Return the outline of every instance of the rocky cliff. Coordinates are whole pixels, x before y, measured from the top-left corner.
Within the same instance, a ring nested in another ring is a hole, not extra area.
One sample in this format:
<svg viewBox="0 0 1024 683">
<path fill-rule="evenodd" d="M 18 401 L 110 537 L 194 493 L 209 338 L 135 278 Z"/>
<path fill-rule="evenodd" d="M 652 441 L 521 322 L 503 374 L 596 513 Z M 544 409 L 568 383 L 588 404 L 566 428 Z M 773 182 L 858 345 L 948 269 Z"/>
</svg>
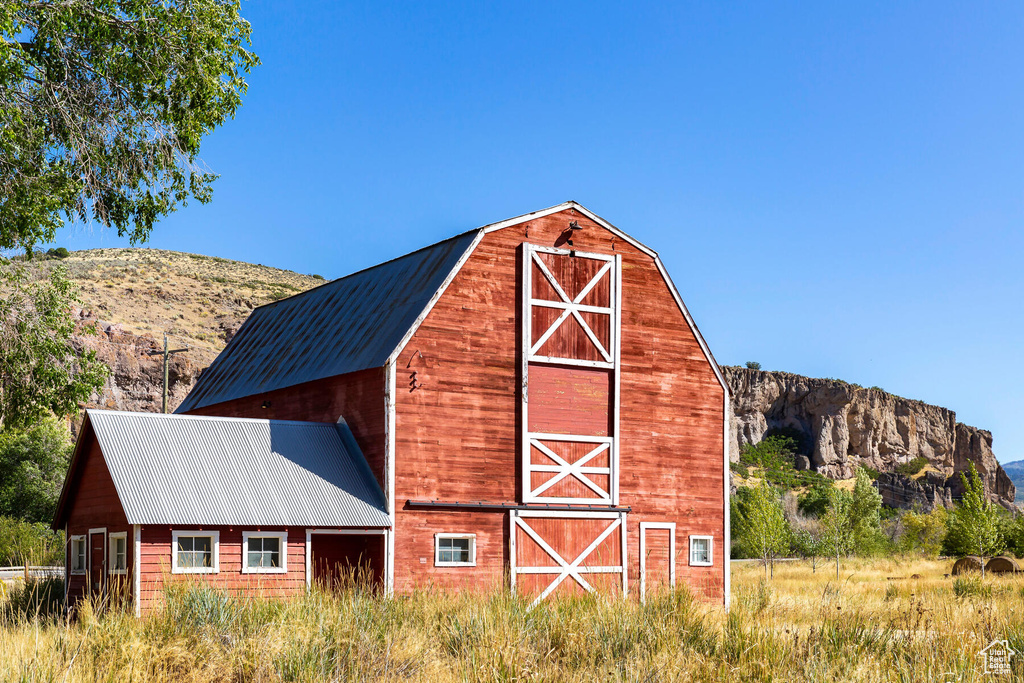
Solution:
<svg viewBox="0 0 1024 683">
<path fill-rule="evenodd" d="M 897 507 L 949 505 L 963 494 L 960 476 L 973 462 L 981 477 L 990 500 L 1008 507 L 1013 505 L 1016 487 L 995 459 L 991 433 L 958 422 L 952 410 L 893 395 L 877 388 L 866 388 L 834 379 L 816 379 L 788 373 L 724 367 L 732 398 L 731 433 L 731 455 L 736 460 L 743 445 L 761 441 L 770 429 L 795 429 L 804 434 L 811 466 L 820 473 L 834 479 L 850 478 L 857 466 L 866 466 L 879 471 L 878 487 L 886 504 Z M 895 467 L 921 456 L 930 463 L 920 475 L 912 478 L 898 474 Z"/>
</svg>

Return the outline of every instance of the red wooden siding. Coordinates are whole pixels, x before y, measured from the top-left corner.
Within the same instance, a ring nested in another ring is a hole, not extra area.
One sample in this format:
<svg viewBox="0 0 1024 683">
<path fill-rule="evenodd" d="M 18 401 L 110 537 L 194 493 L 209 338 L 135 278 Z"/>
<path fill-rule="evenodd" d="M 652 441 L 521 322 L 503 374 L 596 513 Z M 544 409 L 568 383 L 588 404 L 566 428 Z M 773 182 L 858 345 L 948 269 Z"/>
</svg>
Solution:
<svg viewBox="0 0 1024 683">
<path fill-rule="evenodd" d="M 208 406 L 189 413 L 199 415 L 325 422 L 333 423 L 344 417 L 380 485 L 384 488 L 385 442 L 384 369 L 371 369 L 317 381 Z M 269 402 L 268 408 L 262 408 L 263 404 Z"/>
<path fill-rule="evenodd" d="M 397 517 L 395 583 L 396 592 L 407 593 L 416 588 L 464 589 L 487 591 L 507 586 L 505 572 L 508 565 L 507 514 L 473 511 L 422 511 L 399 510 Z M 476 535 L 476 567 L 438 567 L 434 565 L 435 533 L 467 533 Z"/>
<path fill-rule="evenodd" d="M 71 568 L 71 551 L 70 536 L 75 535 L 86 535 L 87 555 L 91 555 L 91 539 L 87 536 L 90 528 L 106 528 L 107 540 L 110 533 L 127 532 L 128 546 L 127 564 L 129 572 L 127 577 L 118 575 L 118 582 L 130 580 L 133 559 L 132 532 L 118 498 L 114 484 L 95 438 L 90 431 L 83 435 L 82 456 L 76 471 L 69 474 L 72 478 L 69 493 L 71 504 L 67 527 L 66 567 Z M 71 574 L 68 589 L 69 600 L 73 603 L 86 594 L 89 577 L 85 574 Z"/>
<path fill-rule="evenodd" d="M 620 505 L 633 507 L 628 517 L 627 559 L 631 586 L 639 579 L 639 521 L 676 522 L 681 561 L 677 565 L 677 580 L 719 600 L 724 591 L 724 488 L 723 453 L 724 393 L 652 258 L 577 213 L 566 211 L 487 234 L 399 356 L 396 404 L 396 499 L 398 505 L 395 558 L 395 583 L 397 591 L 435 582 L 438 573 L 424 570 L 419 558 L 431 558 L 434 531 L 478 533 L 477 567 L 449 569 L 451 584 L 474 585 L 501 580 L 507 548 L 507 512 L 440 512 L 400 509 L 407 499 L 513 502 L 519 500 L 519 280 L 521 243 L 562 247 L 568 222 L 575 219 L 583 229 L 572 234 L 576 250 L 622 257 L 620 467 Z M 714 566 L 688 568 L 683 550 L 688 534 L 714 535 Z M 408 387 L 415 371 L 418 388 Z M 586 384 L 574 382 L 578 394 Z M 542 388 L 539 406 L 546 405 Z"/>
<path fill-rule="evenodd" d="M 164 585 L 171 582 L 203 582 L 232 594 L 250 594 L 271 597 L 284 597 L 302 594 L 306 590 L 305 567 L 305 528 L 291 527 L 284 529 L 279 527 L 267 528 L 212 526 L 201 527 L 175 526 L 174 531 L 219 531 L 219 572 L 212 574 L 172 574 L 172 526 L 142 526 L 141 531 L 141 563 L 140 604 L 144 615 L 160 604 Z M 242 531 L 287 531 L 287 574 L 242 574 Z"/>
</svg>

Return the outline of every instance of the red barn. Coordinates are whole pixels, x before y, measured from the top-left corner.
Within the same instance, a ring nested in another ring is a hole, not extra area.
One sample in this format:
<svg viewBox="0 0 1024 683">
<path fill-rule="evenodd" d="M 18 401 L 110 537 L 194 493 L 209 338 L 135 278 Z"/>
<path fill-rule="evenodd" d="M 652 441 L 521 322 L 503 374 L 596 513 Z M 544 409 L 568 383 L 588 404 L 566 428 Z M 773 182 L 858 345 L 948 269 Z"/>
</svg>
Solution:
<svg viewBox="0 0 1024 683">
<path fill-rule="evenodd" d="M 54 524 L 68 533 L 69 598 L 112 590 L 121 577 L 139 612 L 149 610 L 164 584 L 180 573 L 198 573 L 221 587 L 286 595 L 335 576 L 340 567 L 367 566 L 388 590 L 403 592 L 425 586 L 484 589 L 508 585 L 539 600 L 553 593 L 599 590 L 642 595 L 678 583 L 725 605 L 729 600 L 728 395 L 723 376 L 656 253 L 573 201 L 472 231 L 255 310 L 172 417 L 88 411 Z"/>
</svg>

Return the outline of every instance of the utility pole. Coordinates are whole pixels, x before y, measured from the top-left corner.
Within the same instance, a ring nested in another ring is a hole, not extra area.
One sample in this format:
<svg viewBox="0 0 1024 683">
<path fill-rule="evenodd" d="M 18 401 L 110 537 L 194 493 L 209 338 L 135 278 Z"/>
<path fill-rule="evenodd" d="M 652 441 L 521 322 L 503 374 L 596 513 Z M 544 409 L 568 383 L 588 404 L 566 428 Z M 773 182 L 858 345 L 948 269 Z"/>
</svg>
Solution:
<svg viewBox="0 0 1024 683">
<path fill-rule="evenodd" d="M 162 411 L 165 415 L 167 412 L 169 373 L 169 357 L 174 354 L 189 351 L 188 347 L 173 350 L 168 348 L 168 339 L 165 332 L 164 339 L 163 350 L 151 350 L 146 354 L 150 356 L 159 355 L 163 355 L 163 394 Z"/>
</svg>

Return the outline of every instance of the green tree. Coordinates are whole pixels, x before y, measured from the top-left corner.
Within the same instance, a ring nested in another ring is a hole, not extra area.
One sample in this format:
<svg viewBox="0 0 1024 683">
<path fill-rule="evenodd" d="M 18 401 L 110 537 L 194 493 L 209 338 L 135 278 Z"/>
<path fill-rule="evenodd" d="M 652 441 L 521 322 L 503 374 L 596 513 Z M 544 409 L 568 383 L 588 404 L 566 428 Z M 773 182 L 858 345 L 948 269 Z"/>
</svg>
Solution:
<svg viewBox="0 0 1024 683">
<path fill-rule="evenodd" d="M 882 499 L 881 494 L 872 484 L 871 478 L 863 468 L 858 467 L 855 476 L 855 483 L 852 493 L 850 505 L 850 529 L 853 551 L 861 555 L 869 555 L 877 553 L 884 546 L 885 538 L 881 530 L 881 513 Z"/>
<path fill-rule="evenodd" d="M 0 273 L 0 283 L 7 286 L 0 298 L 0 430 L 17 430 L 25 428 L 52 414 L 63 417 L 77 410 L 79 404 L 102 387 L 109 370 L 96 356 L 95 352 L 81 352 L 73 345 L 72 336 L 75 331 L 75 322 L 71 314 L 72 306 L 79 301 L 76 290 L 61 266 L 52 269 L 49 279 L 36 283 L 28 283 L 22 272 L 8 269 Z"/>
<path fill-rule="evenodd" d="M 68 466 L 71 448 L 66 427 L 52 417 L 43 420 L 24 431 L 10 431 L 0 434 L 0 472 L 4 473 L 0 479 L 0 515 L 38 523 L 51 521 Z"/>
<path fill-rule="evenodd" d="M 799 510 L 804 514 L 819 518 L 824 515 L 827 510 L 829 504 L 831 493 L 834 488 L 834 484 L 831 480 L 825 479 L 814 484 L 799 496 Z"/>
<path fill-rule="evenodd" d="M 203 168 L 198 156 L 202 139 L 236 113 L 247 87 L 243 76 L 259 61 L 248 49 L 251 26 L 239 15 L 239 0 L 9 0 L 0 4 L 0 248 L 26 248 L 50 241 L 64 221 L 92 219 L 139 243 L 147 239 L 155 221 L 193 198 L 207 203 L 216 176 Z"/>
<path fill-rule="evenodd" d="M 835 558 L 836 564 L 836 578 L 839 579 L 840 558 L 849 554 L 854 549 L 853 532 L 853 526 L 851 522 L 851 511 L 853 507 L 853 499 L 850 493 L 841 489 L 833 488 L 829 497 L 829 504 L 821 520 L 821 547 L 823 553 Z"/>
<path fill-rule="evenodd" d="M 991 502 L 986 499 L 983 484 L 973 463 L 970 464 L 969 476 L 961 475 L 964 491 L 962 500 L 949 515 L 944 545 L 953 554 L 961 556 L 977 554 L 982 560 L 982 575 L 984 576 L 985 558 L 998 554 L 1005 548 L 1005 541 L 1002 534 L 1001 514 Z"/>
<path fill-rule="evenodd" d="M 944 507 L 938 506 L 931 513 L 905 512 L 898 521 L 902 528 L 896 542 L 896 547 L 900 552 L 909 553 L 915 553 L 934 558 L 940 554 L 947 527 L 948 512 Z"/>
<path fill-rule="evenodd" d="M 773 577 L 774 569 L 774 558 L 788 551 L 789 541 L 789 529 L 777 491 L 763 480 L 757 487 L 751 489 L 744 513 L 742 536 L 744 547 L 751 556 L 760 558 L 764 562 L 766 576 L 770 564 Z"/>
</svg>

